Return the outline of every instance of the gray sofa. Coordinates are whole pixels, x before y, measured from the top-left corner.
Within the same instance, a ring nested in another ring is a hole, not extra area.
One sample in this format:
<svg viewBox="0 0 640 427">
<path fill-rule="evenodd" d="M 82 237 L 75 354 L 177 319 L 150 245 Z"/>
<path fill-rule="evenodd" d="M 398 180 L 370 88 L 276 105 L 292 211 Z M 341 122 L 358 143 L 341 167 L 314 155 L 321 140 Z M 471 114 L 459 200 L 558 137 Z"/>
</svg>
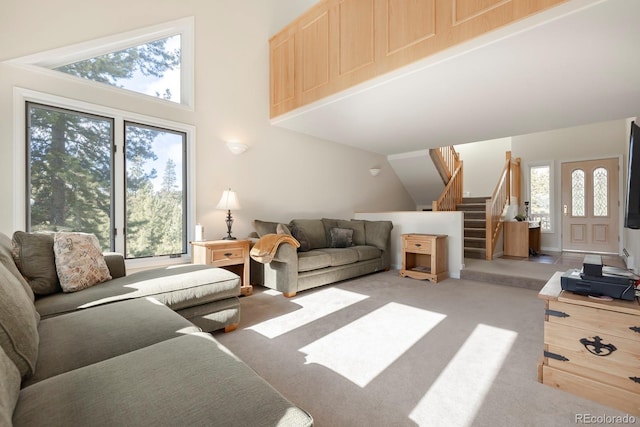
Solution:
<svg viewBox="0 0 640 427">
<path fill-rule="evenodd" d="M 287 224 L 258 220 L 254 220 L 254 227 L 259 238 L 279 232 L 292 234 L 301 244 L 300 248 L 285 243 L 279 246 L 272 260 L 263 264 L 262 285 L 281 292 L 287 297 L 295 296 L 297 292 L 371 273 L 390 269 L 390 234 L 394 225 L 389 221 L 345 220 L 321 218 L 323 219 L 296 219 Z M 331 233 L 337 230 L 352 230 L 351 244 L 343 245 Z M 255 257 L 255 261 L 262 261 Z"/>
<path fill-rule="evenodd" d="M 27 233 L 18 231 L 13 234 L 13 257 L 18 260 L 22 274 L 36 295 L 35 306 L 43 319 L 112 302 L 144 297 L 152 297 L 169 307 L 207 332 L 223 329 L 228 332 L 236 328 L 240 317 L 240 279 L 237 275 L 226 270 L 203 265 L 195 265 L 191 264 L 152 269 L 127 275 L 123 255 L 116 253 L 108 253 L 104 256 L 113 279 L 96 286 L 90 287 L 79 292 L 63 293 L 57 279 L 52 234 L 40 233 Z M 6 246 L 12 244 L 4 234 L 0 239 L 0 244 Z"/>
<path fill-rule="evenodd" d="M 202 426 L 218 425 L 233 426 L 310 426 L 313 422 L 311 416 L 290 402 L 211 336 L 155 298 L 143 296 L 139 284 L 132 279 L 120 288 L 129 297 L 124 299 L 117 291 L 114 300 L 94 298 L 85 304 L 77 301 L 53 315 L 52 307 L 62 307 L 51 302 L 40 307 L 48 309 L 46 316 L 40 313 L 31 288 L 15 265 L 7 244 L 8 237 L 0 234 L 0 387 L 0 426 L 17 426 L 172 426 L 179 425 Z M 179 306 L 185 299 L 178 293 L 172 298 L 156 289 L 154 294 Z M 186 289 L 188 281 L 182 274 L 179 289 Z M 205 270 L 196 269 L 192 273 L 197 276 Z M 91 288 L 76 293 L 81 294 Z"/>
</svg>

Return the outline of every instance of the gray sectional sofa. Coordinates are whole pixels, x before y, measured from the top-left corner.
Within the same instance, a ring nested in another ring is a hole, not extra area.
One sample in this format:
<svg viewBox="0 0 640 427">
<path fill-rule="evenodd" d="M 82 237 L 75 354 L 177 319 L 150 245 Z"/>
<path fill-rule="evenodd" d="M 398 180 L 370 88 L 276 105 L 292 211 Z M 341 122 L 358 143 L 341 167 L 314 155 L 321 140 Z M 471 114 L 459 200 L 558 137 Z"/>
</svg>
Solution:
<svg viewBox="0 0 640 427">
<path fill-rule="evenodd" d="M 222 269 L 200 266 L 125 276 L 74 293 L 56 294 L 35 298 L 32 289 L 14 263 L 8 237 L 0 233 L 0 396 L 0 426 L 17 426 L 172 426 L 179 425 L 202 426 L 309 426 L 313 424 L 311 416 L 290 402 L 214 338 L 164 304 L 166 303 L 180 311 L 195 307 L 193 301 L 206 301 L 202 305 L 212 304 L 204 295 L 211 290 L 204 277 L 218 277 L 224 284 L 221 294 L 238 295 L 239 277 Z M 120 263 L 111 259 L 108 264 L 116 276 Z M 211 323 L 205 320 L 205 325 L 222 325 L 228 321 L 217 318 Z M 196 319 L 208 318 L 197 314 Z"/>
<path fill-rule="evenodd" d="M 390 234 L 394 225 L 389 221 L 347 220 L 321 218 L 323 219 L 296 219 L 287 224 L 258 220 L 254 220 L 254 227 L 259 238 L 276 233 L 290 234 L 300 242 L 299 248 L 287 243 L 280 245 L 271 261 L 264 264 L 262 282 L 264 286 L 280 291 L 287 297 L 291 297 L 304 290 L 379 271 L 388 270 L 390 266 Z M 341 232 L 349 230 L 350 241 L 343 241 Z M 258 257 L 253 257 L 257 261 L 261 261 Z M 261 244 L 259 239 L 256 245 Z"/>
</svg>

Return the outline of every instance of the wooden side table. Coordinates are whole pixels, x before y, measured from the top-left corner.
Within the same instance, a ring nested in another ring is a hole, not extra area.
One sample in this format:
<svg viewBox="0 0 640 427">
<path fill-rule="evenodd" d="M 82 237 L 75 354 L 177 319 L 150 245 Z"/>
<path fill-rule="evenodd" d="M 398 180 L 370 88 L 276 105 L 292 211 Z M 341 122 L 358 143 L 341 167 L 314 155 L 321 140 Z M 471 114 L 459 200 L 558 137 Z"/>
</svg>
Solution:
<svg viewBox="0 0 640 427">
<path fill-rule="evenodd" d="M 250 240 L 229 240 L 197 241 L 191 242 L 193 255 L 193 263 L 210 265 L 223 268 L 238 274 L 241 278 L 241 294 L 247 296 L 252 294 L 253 288 L 250 282 L 250 259 L 249 255 L 250 247 Z"/>
<path fill-rule="evenodd" d="M 503 223 L 504 229 L 504 255 L 525 258 L 529 257 L 530 250 L 540 253 L 540 237 L 541 227 L 539 222 L 535 223 L 527 221 L 518 222 L 516 221 L 506 221 Z"/>
<path fill-rule="evenodd" d="M 422 280 L 428 280 L 435 283 L 448 277 L 447 268 L 446 239 L 447 235 L 409 234 L 402 234 L 402 268 L 399 274 L 403 277 L 409 277 Z"/>
</svg>

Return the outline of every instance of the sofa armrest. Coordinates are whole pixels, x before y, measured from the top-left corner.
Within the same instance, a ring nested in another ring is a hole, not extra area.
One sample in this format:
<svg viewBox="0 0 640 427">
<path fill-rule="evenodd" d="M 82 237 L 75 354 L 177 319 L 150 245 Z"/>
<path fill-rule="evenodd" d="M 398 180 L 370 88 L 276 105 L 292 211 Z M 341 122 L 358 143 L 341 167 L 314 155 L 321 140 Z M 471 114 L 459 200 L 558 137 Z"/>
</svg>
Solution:
<svg viewBox="0 0 640 427">
<path fill-rule="evenodd" d="M 281 292 L 286 296 L 294 296 L 298 290 L 298 259 L 297 248 L 290 244 L 283 244 L 279 246 L 273 259 L 270 263 L 264 265 L 264 285 Z"/>
<path fill-rule="evenodd" d="M 103 255 L 110 272 L 112 279 L 126 276 L 126 268 L 123 255 L 119 253 L 113 252 L 105 252 Z"/>
</svg>

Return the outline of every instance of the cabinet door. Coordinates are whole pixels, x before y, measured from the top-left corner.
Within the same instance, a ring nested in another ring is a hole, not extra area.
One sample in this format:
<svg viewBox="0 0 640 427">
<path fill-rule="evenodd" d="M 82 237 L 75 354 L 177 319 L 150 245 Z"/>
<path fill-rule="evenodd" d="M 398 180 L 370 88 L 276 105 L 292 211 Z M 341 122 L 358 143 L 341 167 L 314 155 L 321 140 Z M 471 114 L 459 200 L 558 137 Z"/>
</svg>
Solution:
<svg viewBox="0 0 640 427">
<path fill-rule="evenodd" d="M 330 94 L 329 90 L 330 76 L 330 28 L 331 22 L 327 3 L 323 2 L 311 10 L 301 18 L 298 27 L 298 43 L 296 52 L 299 74 L 296 86 L 301 95 L 302 104 L 314 101 Z"/>
<path fill-rule="evenodd" d="M 280 33 L 270 40 L 270 113 L 272 117 L 282 114 L 297 107 L 295 85 L 295 75 L 296 71 L 295 62 L 295 44 L 296 46 L 295 28 L 289 28 L 288 30 Z"/>
</svg>

